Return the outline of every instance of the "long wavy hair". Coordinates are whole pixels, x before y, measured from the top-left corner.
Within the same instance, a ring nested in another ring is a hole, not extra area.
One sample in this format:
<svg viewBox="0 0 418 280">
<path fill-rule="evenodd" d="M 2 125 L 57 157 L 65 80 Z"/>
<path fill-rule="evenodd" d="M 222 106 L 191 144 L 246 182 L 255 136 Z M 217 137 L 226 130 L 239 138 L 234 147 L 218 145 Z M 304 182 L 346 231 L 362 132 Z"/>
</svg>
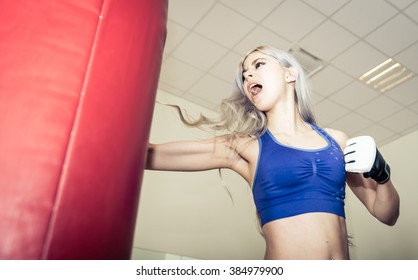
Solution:
<svg viewBox="0 0 418 280">
<path fill-rule="evenodd" d="M 298 72 L 298 76 L 295 82 L 295 92 L 294 96 L 298 109 L 299 114 L 304 121 L 315 124 L 316 123 L 314 115 L 310 105 L 310 92 L 306 76 L 303 69 L 294 57 L 288 53 L 269 46 L 259 46 L 246 54 L 244 58 L 240 61 L 236 74 L 235 80 L 235 84 L 232 96 L 223 100 L 220 105 L 220 114 L 218 120 L 210 119 L 201 114 L 197 120 L 191 120 L 183 114 L 182 110 L 177 105 L 169 105 L 178 109 L 181 120 L 184 124 L 194 127 L 202 127 L 206 126 L 215 131 L 224 131 L 233 136 L 248 135 L 254 137 L 260 137 L 267 129 L 267 119 L 265 113 L 258 110 L 246 96 L 243 87 L 243 63 L 250 54 L 254 52 L 259 52 L 277 59 L 283 67 L 294 67 Z"/>
</svg>

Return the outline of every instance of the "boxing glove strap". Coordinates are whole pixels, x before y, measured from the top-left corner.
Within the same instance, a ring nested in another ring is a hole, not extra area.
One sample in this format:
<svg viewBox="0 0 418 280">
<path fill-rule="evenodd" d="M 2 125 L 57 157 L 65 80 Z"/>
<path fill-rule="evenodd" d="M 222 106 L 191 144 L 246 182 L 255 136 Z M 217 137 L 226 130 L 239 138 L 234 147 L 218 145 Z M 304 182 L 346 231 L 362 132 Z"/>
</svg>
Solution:
<svg viewBox="0 0 418 280">
<path fill-rule="evenodd" d="M 385 161 L 379 151 L 376 148 L 376 153 L 375 160 L 372 167 L 370 171 L 368 172 L 362 173 L 365 178 L 371 177 L 370 178 L 374 179 L 377 183 L 382 184 L 386 183 L 390 178 L 390 171 L 391 173 L 390 167 Z"/>
</svg>

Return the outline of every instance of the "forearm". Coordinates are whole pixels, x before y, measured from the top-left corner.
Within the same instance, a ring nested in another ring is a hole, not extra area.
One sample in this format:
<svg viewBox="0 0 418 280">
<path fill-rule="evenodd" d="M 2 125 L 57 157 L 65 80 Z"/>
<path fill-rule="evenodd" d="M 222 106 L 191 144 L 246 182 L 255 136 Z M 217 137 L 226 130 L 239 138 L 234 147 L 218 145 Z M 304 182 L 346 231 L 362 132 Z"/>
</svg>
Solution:
<svg viewBox="0 0 418 280">
<path fill-rule="evenodd" d="M 145 168 L 151 170 L 176 171 L 192 171 L 193 165 L 192 161 L 187 159 L 187 155 L 190 151 L 185 150 L 185 145 L 187 148 L 187 144 L 182 143 L 178 142 L 170 142 L 172 143 L 158 144 L 149 144 L 148 147 L 146 166 Z"/>
<path fill-rule="evenodd" d="M 391 226 L 395 224 L 399 216 L 399 211 L 400 201 L 399 196 L 390 178 L 391 172 L 391 168 L 386 162 L 381 154 L 376 147 L 374 140 L 367 135 L 348 139 L 346 148 L 344 149 L 346 164 L 346 170 L 353 173 L 357 173 L 357 175 L 351 174 L 347 177 L 349 184 L 359 198 L 373 215 L 381 222 Z"/>
<path fill-rule="evenodd" d="M 392 226 L 395 224 L 399 216 L 400 200 L 399 196 L 396 190 L 393 185 L 391 179 L 389 181 L 383 184 L 378 184 L 376 188 L 376 195 L 373 207 L 373 213 L 376 218 L 383 223 Z"/>
</svg>

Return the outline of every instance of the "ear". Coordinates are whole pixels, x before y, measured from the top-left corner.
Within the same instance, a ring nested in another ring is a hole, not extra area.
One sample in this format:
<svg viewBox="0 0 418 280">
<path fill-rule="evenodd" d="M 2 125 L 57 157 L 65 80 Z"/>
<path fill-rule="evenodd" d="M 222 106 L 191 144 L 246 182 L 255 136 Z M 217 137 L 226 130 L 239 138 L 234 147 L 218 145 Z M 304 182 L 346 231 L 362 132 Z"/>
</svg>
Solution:
<svg viewBox="0 0 418 280">
<path fill-rule="evenodd" d="M 294 82 L 295 82 L 298 76 L 298 70 L 294 67 L 288 67 L 290 68 L 286 68 L 285 75 L 285 81 L 289 83 Z"/>
</svg>

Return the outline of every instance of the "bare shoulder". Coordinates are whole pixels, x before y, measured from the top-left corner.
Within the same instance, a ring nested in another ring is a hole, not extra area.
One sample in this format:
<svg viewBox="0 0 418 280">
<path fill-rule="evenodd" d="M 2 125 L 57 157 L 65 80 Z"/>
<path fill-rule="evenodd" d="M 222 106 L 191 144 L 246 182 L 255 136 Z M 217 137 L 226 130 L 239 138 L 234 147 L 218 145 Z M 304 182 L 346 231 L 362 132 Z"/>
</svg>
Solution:
<svg viewBox="0 0 418 280">
<path fill-rule="evenodd" d="M 237 136 L 232 140 L 234 148 L 236 152 L 243 160 L 249 164 L 253 164 L 257 161 L 258 157 L 259 147 L 258 142 L 258 138 L 252 136 L 240 135 L 242 136 Z"/>
<path fill-rule="evenodd" d="M 324 129 L 330 136 L 334 138 L 337 143 L 339 144 L 342 149 L 344 149 L 346 145 L 346 143 L 349 138 L 347 135 L 347 134 L 342 131 L 330 128 L 324 128 Z"/>
<path fill-rule="evenodd" d="M 253 153 L 258 150 L 258 143 L 257 138 L 251 136 L 239 135 L 232 135 L 228 134 L 224 135 L 215 137 L 214 141 L 217 146 L 222 146 L 226 149 L 233 151 L 238 155 L 246 159 L 249 154 Z"/>
<path fill-rule="evenodd" d="M 254 172 L 254 166 L 256 166 L 256 162 L 258 157 L 258 142 L 257 138 L 249 136 L 234 136 L 229 135 L 220 138 L 220 141 L 223 141 L 224 145 L 228 146 L 228 149 L 232 152 L 233 156 L 230 157 L 230 163 L 229 167 L 236 172 L 242 176 L 250 185 L 253 180 Z"/>
</svg>

